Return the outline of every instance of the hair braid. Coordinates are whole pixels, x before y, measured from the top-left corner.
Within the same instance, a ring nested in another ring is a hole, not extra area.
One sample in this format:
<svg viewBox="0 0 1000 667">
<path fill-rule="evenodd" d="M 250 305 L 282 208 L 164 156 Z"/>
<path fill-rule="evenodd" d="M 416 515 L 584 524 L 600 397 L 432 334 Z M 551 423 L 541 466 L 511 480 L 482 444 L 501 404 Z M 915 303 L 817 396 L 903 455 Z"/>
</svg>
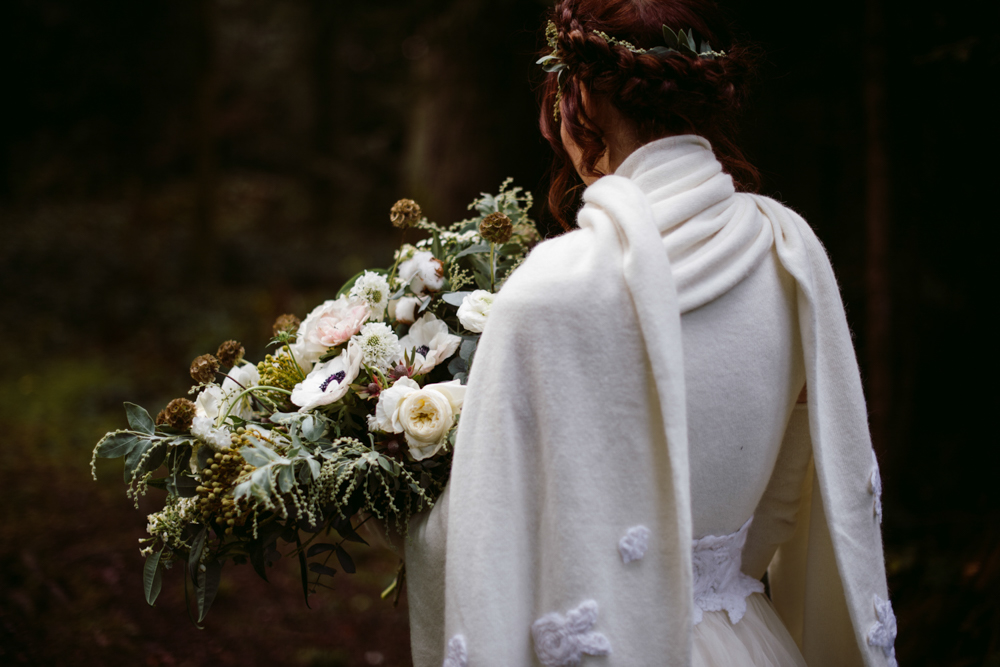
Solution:
<svg viewBox="0 0 1000 667">
<path fill-rule="evenodd" d="M 675 134 L 694 133 L 706 137 L 712 144 L 719 160 L 741 190 L 755 190 L 759 185 L 759 173 L 745 158 L 733 139 L 737 119 L 746 99 L 747 82 L 757 58 L 753 49 L 735 41 L 712 0 L 560 0 L 552 14 L 561 61 L 567 65 L 561 83 L 560 115 L 566 132 L 581 149 L 584 166 L 592 172 L 606 149 L 602 131 L 584 109 L 582 93 L 607 100 L 634 126 L 645 141 Z M 575 179 L 575 170 L 562 144 L 559 124 L 551 114 L 560 85 L 555 74 L 549 74 L 544 86 L 540 123 L 542 131 L 557 155 L 549 196 L 549 208 L 562 226 L 569 228 L 564 213 L 574 192 L 570 185 Z M 692 31 L 716 49 L 725 49 L 726 57 L 711 59 L 673 53 L 665 55 L 638 53 L 604 38 L 598 31 L 643 48 L 662 46 L 662 25 Z"/>
</svg>

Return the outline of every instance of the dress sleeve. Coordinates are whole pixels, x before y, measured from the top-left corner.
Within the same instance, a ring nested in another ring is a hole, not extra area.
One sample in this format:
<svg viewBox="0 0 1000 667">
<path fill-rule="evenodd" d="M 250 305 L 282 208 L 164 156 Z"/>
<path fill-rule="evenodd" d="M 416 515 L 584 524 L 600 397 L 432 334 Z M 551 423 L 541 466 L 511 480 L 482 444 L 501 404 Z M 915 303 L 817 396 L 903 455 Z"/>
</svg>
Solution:
<svg viewBox="0 0 1000 667">
<path fill-rule="evenodd" d="M 743 555 L 743 571 L 753 578 L 760 579 L 766 571 L 779 547 L 789 541 L 793 536 L 801 511 L 802 497 L 810 491 L 806 487 L 810 478 L 811 446 L 807 405 L 799 402 L 792 410 L 778 458 L 768 485 L 754 513 L 754 520 L 749 532 Z"/>
</svg>

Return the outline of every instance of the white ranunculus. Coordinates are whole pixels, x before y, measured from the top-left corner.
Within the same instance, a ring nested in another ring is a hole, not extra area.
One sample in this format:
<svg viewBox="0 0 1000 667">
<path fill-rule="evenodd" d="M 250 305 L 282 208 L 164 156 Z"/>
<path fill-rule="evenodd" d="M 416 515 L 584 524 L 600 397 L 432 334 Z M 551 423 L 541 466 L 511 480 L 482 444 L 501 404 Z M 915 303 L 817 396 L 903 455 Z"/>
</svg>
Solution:
<svg viewBox="0 0 1000 667">
<path fill-rule="evenodd" d="M 252 417 L 253 407 L 251 394 L 244 394 L 240 397 L 244 390 L 257 386 L 260 382 L 259 373 L 255 365 L 247 363 L 232 367 L 222 385 L 222 392 L 224 396 L 224 407 L 220 407 L 222 414 L 227 413 L 237 416 L 244 420 L 248 420 Z M 231 411 L 229 405 L 233 405 Z"/>
<path fill-rule="evenodd" d="M 479 333 L 483 331 L 496 295 L 486 290 L 475 290 L 464 297 L 457 313 L 460 322 L 469 332 Z"/>
<path fill-rule="evenodd" d="M 195 413 L 196 417 L 205 417 L 209 418 L 213 421 L 218 418 L 223 401 L 223 393 L 221 387 L 214 385 L 209 385 L 200 392 L 195 401 Z"/>
<path fill-rule="evenodd" d="M 365 302 L 371 311 L 371 320 L 381 320 L 386 310 L 390 289 L 387 279 L 380 274 L 370 271 L 366 271 L 363 275 L 356 280 L 350 292 L 350 298 Z"/>
<path fill-rule="evenodd" d="M 435 316 L 431 313 L 427 312 L 412 324 L 408 332 L 399 342 L 403 351 L 414 351 L 414 374 L 421 374 L 426 373 L 451 356 L 457 351 L 462 341 L 461 337 L 451 334 L 446 323 Z"/>
<path fill-rule="evenodd" d="M 359 331 L 372 314 L 371 308 L 363 300 L 343 295 L 335 300 L 328 300 L 313 310 L 299 326 L 296 342 L 291 346 L 295 358 L 306 372 L 332 347 L 345 343 Z"/>
<path fill-rule="evenodd" d="M 227 429 L 214 427 L 215 419 L 205 416 L 196 416 L 193 420 L 191 433 L 206 443 L 213 449 L 217 451 L 225 450 L 231 448 L 231 434 Z"/>
<path fill-rule="evenodd" d="M 412 324 L 417 318 L 417 313 L 420 309 L 429 299 L 429 297 L 420 298 L 411 296 L 405 296 L 389 302 L 389 314 L 391 318 L 402 324 Z"/>
<path fill-rule="evenodd" d="M 352 340 L 343 352 L 335 358 L 316 365 L 306 378 L 294 387 L 290 398 L 291 402 L 299 407 L 302 413 L 323 405 L 328 405 L 341 399 L 347 392 L 350 384 L 358 376 L 361 360 L 361 348 Z"/>
<path fill-rule="evenodd" d="M 241 364 L 231 369 L 221 387 L 216 385 L 207 386 L 200 392 L 195 401 L 195 416 L 210 419 L 213 425 L 227 415 L 233 415 L 248 421 L 252 416 L 252 400 L 249 394 L 241 395 L 244 390 L 259 385 L 260 377 L 256 367 L 251 364 Z"/>
<path fill-rule="evenodd" d="M 411 457 L 418 461 L 434 456 L 443 446 L 464 401 L 465 387 L 456 381 L 428 385 L 422 388 L 412 379 L 404 377 L 380 395 L 375 415 L 369 418 L 370 429 L 394 433 L 404 433 Z"/>
<path fill-rule="evenodd" d="M 421 296 L 430 291 L 435 292 L 440 290 L 444 283 L 444 271 L 442 262 L 427 251 L 419 251 L 414 253 L 412 257 L 399 265 L 399 277 L 404 284 L 409 284 L 413 293 Z"/>
</svg>

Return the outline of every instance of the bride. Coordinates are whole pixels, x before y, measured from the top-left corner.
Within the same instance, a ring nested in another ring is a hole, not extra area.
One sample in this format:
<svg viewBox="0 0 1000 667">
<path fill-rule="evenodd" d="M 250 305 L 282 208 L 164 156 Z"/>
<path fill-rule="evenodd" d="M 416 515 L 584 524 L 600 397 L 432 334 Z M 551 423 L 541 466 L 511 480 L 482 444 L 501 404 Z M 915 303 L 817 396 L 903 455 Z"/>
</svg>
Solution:
<svg viewBox="0 0 1000 667">
<path fill-rule="evenodd" d="M 558 159 L 548 204 L 569 231 L 538 246 L 498 294 L 471 372 L 449 487 L 431 512 L 413 519 L 406 548 L 414 664 L 418 667 L 610 665 L 894 665 L 895 620 L 888 599 L 880 532 L 880 485 L 854 351 L 834 275 L 820 242 L 800 216 L 774 200 L 751 194 L 757 176 L 729 137 L 742 98 L 749 59 L 709 0 L 561 0 L 548 26 L 541 126 Z M 587 187 L 571 231 L 565 205 L 577 174 Z"/>
</svg>

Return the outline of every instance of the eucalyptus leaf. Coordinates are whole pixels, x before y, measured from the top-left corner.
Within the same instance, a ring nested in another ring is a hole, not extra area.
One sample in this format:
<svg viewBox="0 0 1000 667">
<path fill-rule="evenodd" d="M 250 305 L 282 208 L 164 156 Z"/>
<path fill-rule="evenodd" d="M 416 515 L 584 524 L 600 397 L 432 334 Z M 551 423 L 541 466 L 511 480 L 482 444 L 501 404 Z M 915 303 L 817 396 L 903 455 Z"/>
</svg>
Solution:
<svg viewBox="0 0 1000 667">
<path fill-rule="evenodd" d="M 470 291 L 461 291 L 457 292 L 450 292 L 441 295 L 441 299 L 446 303 L 457 307 L 461 305 L 465 297 L 472 293 Z"/>
<path fill-rule="evenodd" d="M 471 359 L 478 345 L 478 338 L 471 339 L 467 338 L 461 344 L 459 353 L 459 357 L 468 364 L 471 364 Z"/>
<path fill-rule="evenodd" d="M 281 466 L 277 475 L 278 481 L 278 486 L 282 493 L 288 493 L 291 489 L 294 483 L 294 476 L 290 466 Z"/>
<path fill-rule="evenodd" d="M 128 421 L 131 427 L 136 430 L 149 435 L 153 434 L 155 430 L 154 422 L 147 411 L 140 406 L 126 401 L 124 404 Z"/>
<path fill-rule="evenodd" d="M 162 586 L 162 571 L 159 564 L 163 551 L 162 547 L 160 550 L 148 556 L 145 563 L 143 576 L 146 601 L 150 606 L 154 605 Z"/>
<path fill-rule="evenodd" d="M 115 431 L 104 436 L 97 446 L 97 456 L 101 458 L 115 458 L 127 456 L 139 442 L 139 438 L 134 434 L 127 431 Z"/>
<path fill-rule="evenodd" d="M 240 453 L 246 462 L 255 467 L 260 468 L 267 465 L 272 461 L 256 447 L 244 447 L 240 449 Z"/>
<path fill-rule="evenodd" d="M 310 414 L 305 417 L 301 423 L 302 434 L 309 442 L 314 442 L 323 437 L 325 430 L 324 424 L 320 418 Z"/>
<path fill-rule="evenodd" d="M 468 370 L 468 363 L 460 357 L 454 357 L 449 363 L 447 368 L 449 373 L 454 376 L 460 373 L 466 373 Z"/>
<path fill-rule="evenodd" d="M 453 259 L 454 260 L 470 255 L 489 252 L 490 248 L 490 244 L 486 243 L 481 244 L 475 244 L 468 247 L 456 254 Z"/>
</svg>

